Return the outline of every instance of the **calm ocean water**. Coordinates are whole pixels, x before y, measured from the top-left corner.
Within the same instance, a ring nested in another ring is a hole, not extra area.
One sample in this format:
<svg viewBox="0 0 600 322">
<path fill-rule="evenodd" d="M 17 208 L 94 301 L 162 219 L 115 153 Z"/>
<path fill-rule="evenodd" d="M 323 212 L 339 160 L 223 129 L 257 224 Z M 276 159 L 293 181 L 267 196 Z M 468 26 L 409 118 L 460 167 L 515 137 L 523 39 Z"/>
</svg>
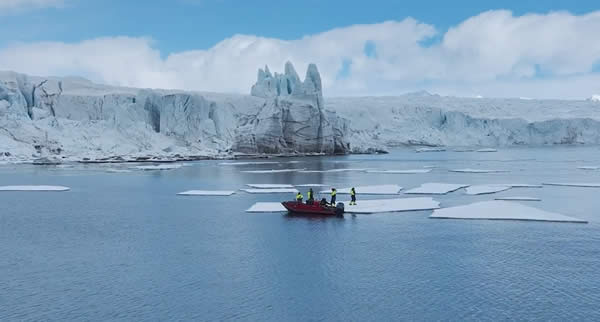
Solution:
<svg viewBox="0 0 600 322">
<path fill-rule="evenodd" d="M 24 192 L 0 192 L 0 320 L 245 320 L 278 321 L 336 320 L 345 321 L 387 320 L 600 320 L 600 189 L 555 187 L 536 189 L 515 189 L 487 196 L 467 196 L 461 191 L 434 198 L 444 207 L 507 196 L 540 197 L 543 201 L 527 205 L 587 220 L 590 224 L 541 223 L 537 222 L 428 220 L 429 211 L 322 218 L 293 217 L 283 214 L 248 214 L 243 211 L 257 201 L 276 201 L 293 198 L 289 195 L 254 195 L 239 193 L 229 197 L 180 197 L 175 193 L 191 189 L 240 189 L 247 183 L 323 183 L 338 186 L 395 183 L 409 189 L 425 182 L 484 183 L 600 182 L 600 171 L 580 171 L 577 166 L 600 166 L 600 147 L 554 147 L 525 149 L 502 149 L 496 153 L 416 153 L 411 150 L 398 150 L 388 155 L 304 158 L 300 164 L 221 166 L 215 161 L 193 163 L 176 170 L 157 172 L 106 173 L 101 166 L 65 168 L 22 166 L 0 166 L 0 184 L 47 184 L 71 186 L 71 191 L 62 193 Z M 370 174 L 361 172 L 250 174 L 239 170 L 294 168 L 319 169 L 346 168 L 416 169 L 436 165 L 432 173 L 408 175 Z M 511 171 L 498 174 L 463 174 L 446 171 L 455 168 L 485 168 Z"/>
</svg>

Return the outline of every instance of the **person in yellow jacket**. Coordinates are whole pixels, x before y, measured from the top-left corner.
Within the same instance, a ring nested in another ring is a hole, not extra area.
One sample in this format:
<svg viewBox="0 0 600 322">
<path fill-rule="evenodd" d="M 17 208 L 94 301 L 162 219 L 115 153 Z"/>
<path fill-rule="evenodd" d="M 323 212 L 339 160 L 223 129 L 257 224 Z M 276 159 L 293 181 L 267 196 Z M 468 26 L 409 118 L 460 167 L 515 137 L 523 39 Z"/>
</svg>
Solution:
<svg viewBox="0 0 600 322">
<path fill-rule="evenodd" d="M 299 191 L 296 196 L 296 201 L 302 203 L 303 199 L 303 196 Z"/>
<path fill-rule="evenodd" d="M 307 193 L 307 204 L 312 204 L 314 201 L 313 190 L 311 187 Z"/>
<path fill-rule="evenodd" d="M 334 206 L 335 206 L 336 200 L 336 196 L 337 192 L 335 188 L 332 188 L 331 191 L 331 200 L 330 204 Z"/>
<path fill-rule="evenodd" d="M 349 204 L 350 205 L 356 205 L 356 194 L 355 189 L 353 186 L 350 191 L 351 200 Z"/>
</svg>

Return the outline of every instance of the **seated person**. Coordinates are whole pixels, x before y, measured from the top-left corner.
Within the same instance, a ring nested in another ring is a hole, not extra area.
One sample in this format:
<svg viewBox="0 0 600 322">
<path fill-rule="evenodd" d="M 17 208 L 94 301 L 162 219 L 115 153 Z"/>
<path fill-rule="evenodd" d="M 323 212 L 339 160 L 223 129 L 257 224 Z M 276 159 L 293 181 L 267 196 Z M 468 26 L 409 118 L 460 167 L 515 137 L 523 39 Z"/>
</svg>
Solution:
<svg viewBox="0 0 600 322">
<path fill-rule="evenodd" d="M 327 205 L 327 201 L 326 198 L 322 198 L 320 202 L 320 205 L 323 206 Z"/>
</svg>

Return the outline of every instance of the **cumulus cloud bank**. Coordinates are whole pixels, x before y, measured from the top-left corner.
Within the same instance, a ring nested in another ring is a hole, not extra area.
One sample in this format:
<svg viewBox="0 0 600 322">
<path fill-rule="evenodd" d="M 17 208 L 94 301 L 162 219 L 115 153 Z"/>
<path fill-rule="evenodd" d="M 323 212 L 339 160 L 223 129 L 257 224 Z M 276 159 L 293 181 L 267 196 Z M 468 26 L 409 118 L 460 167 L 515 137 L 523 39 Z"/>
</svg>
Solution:
<svg viewBox="0 0 600 322">
<path fill-rule="evenodd" d="M 236 35 L 220 42 L 211 48 L 174 53 L 162 58 L 151 38 L 114 37 L 93 39 L 75 43 L 48 42 L 16 44 L 0 49 L 0 69 L 10 70 L 39 75 L 80 75 L 97 81 L 126 86 L 248 93 L 251 85 L 255 80 L 257 68 L 268 64 L 272 70 L 279 70 L 288 59 L 301 71 L 311 62 L 317 63 L 322 74 L 326 95 L 394 95 L 413 90 L 424 89 L 444 94 L 467 95 L 583 98 L 600 91 L 600 44 L 597 40 L 597 32 L 600 28 L 600 11 L 581 15 L 560 12 L 514 16 L 510 11 L 499 10 L 485 12 L 470 18 L 444 32 L 437 31 L 434 26 L 408 18 L 403 20 L 339 28 L 293 40 L 284 40 L 247 35 Z"/>
</svg>

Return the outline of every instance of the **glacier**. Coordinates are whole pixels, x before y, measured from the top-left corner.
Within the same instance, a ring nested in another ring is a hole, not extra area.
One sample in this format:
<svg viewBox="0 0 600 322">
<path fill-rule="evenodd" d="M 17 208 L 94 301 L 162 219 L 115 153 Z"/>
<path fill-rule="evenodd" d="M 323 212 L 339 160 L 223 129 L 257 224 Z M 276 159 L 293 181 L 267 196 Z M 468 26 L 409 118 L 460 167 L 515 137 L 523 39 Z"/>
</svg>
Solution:
<svg viewBox="0 0 600 322">
<path fill-rule="evenodd" d="M 310 64 L 302 81 L 292 64 L 287 62 L 282 73 L 272 73 L 267 67 L 258 70 L 257 80 L 250 90 L 251 95 L 122 87 L 98 84 L 79 77 L 43 77 L 26 75 L 8 71 L 0 71 L 0 162 L 35 161 L 39 164 L 57 163 L 64 160 L 87 162 L 108 162 L 201 159 L 270 154 L 287 155 L 311 155 L 384 152 L 392 146 L 423 146 L 429 149 L 442 149 L 447 146 L 495 147 L 517 145 L 600 144 L 600 107 L 595 100 L 538 100 L 448 97 L 422 92 L 386 97 L 324 97 L 321 78 L 316 65 Z"/>
</svg>

